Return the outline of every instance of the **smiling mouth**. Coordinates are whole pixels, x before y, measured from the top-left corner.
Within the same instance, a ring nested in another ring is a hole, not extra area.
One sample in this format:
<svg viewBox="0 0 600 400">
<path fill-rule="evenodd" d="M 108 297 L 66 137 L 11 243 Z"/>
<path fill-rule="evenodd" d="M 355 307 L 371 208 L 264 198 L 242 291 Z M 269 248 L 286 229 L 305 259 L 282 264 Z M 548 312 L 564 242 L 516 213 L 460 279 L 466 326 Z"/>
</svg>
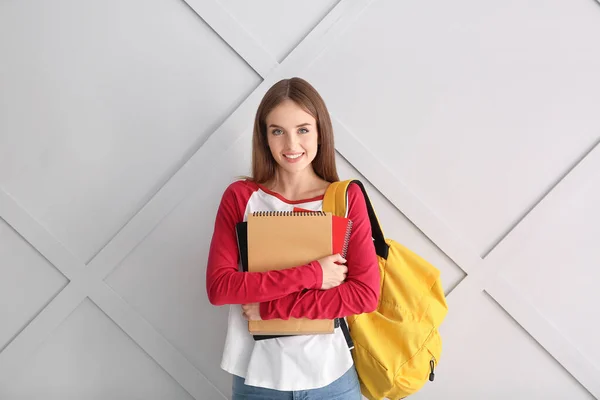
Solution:
<svg viewBox="0 0 600 400">
<path fill-rule="evenodd" d="M 284 157 L 290 159 L 296 159 L 305 154 L 303 153 L 297 153 L 295 154 L 284 154 Z"/>
</svg>

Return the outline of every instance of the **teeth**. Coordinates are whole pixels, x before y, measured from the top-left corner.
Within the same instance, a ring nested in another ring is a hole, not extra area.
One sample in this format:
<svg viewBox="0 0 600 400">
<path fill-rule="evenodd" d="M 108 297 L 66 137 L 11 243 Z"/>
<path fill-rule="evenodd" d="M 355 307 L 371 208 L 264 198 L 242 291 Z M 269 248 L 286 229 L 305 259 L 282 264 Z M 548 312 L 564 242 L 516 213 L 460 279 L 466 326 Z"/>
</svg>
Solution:
<svg viewBox="0 0 600 400">
<path fill-rule="evenodd" d="M 299 156 L 302 156 L 302 152 L 301 154 L 291 155 L 283 155 L 287 158 L 294 159 L 301 157 Z"/>
</svg>

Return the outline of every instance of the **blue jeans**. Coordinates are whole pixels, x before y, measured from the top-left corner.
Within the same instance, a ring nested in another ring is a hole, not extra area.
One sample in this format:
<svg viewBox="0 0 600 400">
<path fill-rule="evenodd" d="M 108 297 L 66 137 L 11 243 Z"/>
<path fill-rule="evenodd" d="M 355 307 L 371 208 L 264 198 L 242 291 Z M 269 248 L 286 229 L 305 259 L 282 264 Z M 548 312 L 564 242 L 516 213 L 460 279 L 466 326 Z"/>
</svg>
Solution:
<svg viewBox="0 0 600 400">
<path fill-rule="evenodd" d="M 343 376 L 325 387 L 310 390 L 292 391 L 281 391 L 245 385 L 244 379 L 238 376 L 233 375 L 233 395 L 232 400 L 362 400 L 357 373 L 353 365 Z"/>
</svg>

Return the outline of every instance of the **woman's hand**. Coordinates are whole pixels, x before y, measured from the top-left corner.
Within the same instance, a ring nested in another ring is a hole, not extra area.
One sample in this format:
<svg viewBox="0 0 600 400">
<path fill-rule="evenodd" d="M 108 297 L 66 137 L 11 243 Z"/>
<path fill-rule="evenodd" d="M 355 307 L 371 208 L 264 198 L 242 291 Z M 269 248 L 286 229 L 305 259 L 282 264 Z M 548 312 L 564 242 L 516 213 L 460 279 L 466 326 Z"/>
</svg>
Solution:
<svg viewBox="0 0 600 400">
<path fill-rule="evenodd" d="M 339 253 L 334 255 L 328 256 L 318 260 L 319 264 L 321 265 L 323 278 L 321 290 L 325 290 L 330 289 L 338 286 L 345 280 L 348 269 L 344 264 L 346 261 Z"/>
<path fill-rule="evenodd" d="M 260 303 L 251 303 L 249 304 L 243 304 L 242 307 L 242 312 L 245 319 L 249 321 L 255 321 L 262 320 L 261 316 L 260 315 Z"/>
</svg>

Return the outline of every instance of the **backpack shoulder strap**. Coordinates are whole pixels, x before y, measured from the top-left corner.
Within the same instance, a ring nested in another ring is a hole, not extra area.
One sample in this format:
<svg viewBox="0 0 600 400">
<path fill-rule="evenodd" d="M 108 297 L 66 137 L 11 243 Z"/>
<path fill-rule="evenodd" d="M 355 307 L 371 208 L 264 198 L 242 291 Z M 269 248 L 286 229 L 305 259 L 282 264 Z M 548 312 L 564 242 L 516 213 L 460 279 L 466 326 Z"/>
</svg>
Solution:
<svg viewBox="0 0 600 400">
<path fill-rule="evenodd" d="M 324 196 L 323 203 L 323 211 L 332 213 L 337 216 L 346 217 L 347 215 L 347 190 L 352 180 L 347 180 L 345 181 L 340 181 L 331 183 L 328 188 Z"/>
<path fill-rule="evenodd" d="M 389 251 L 389 247 L 385 241 L 385 237 L 382 229 L 364 186 L 359 180 L 346 180 L 331 183 L 326 192 L 323 201 L 323 211 L 331 213 L 338 216 L 347 217 L 347 194 L 350 184 L 354 183 L 359 186 L 363 194 L 366 204 L 372 231 L 372 235 L 377 255 L 387 260 Z"/>
</svg>

